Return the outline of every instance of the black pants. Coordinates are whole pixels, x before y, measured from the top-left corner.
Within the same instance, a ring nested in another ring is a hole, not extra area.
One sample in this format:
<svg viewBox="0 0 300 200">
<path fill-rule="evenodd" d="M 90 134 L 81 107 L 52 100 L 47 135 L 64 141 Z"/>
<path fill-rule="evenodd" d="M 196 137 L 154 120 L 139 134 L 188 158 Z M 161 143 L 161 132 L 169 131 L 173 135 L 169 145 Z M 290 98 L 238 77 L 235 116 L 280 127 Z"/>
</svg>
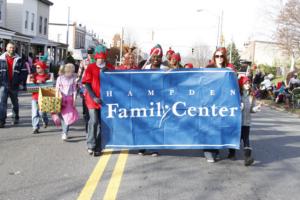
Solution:
<svg viewBox="0 0 300 200">
<path fill-rule="evenodd" d="M 241 139 L 243 142 L 244 148 L 246 147 L 250 147 L 250 141 L 249 137 L 250 131 L 250 126 L 242 126 L 241 133 Z"/>
<path fill-rule="evenodd" d="M 241 131 L 241 139 L 243 142 L 244 148 L 250 147 L 250 141 L 249 137 L 250 131 L 250 126 L 242 126 Z M 229 149 L 229 153 L 235 155 L 236 150 L 234 149 Z"/>
</svg>

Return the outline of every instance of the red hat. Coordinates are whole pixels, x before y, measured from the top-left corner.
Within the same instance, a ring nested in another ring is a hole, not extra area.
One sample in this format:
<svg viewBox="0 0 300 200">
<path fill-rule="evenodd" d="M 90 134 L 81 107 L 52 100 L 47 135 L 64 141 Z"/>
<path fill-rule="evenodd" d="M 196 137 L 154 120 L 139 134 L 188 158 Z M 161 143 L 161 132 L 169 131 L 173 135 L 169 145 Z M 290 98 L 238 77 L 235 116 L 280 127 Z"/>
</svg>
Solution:
<svg viewBox="0 0 300 200">
<path fill-rule="evenodd" d="M 185 63 L 185 68 L 193 68 L 193 64 L 191 63 L 187 63 L 186 65 Z"/>
<path fill-rule="evenodd" d="M 181 62 L 181 57 L 179 53 L 174 53 L 171 55 L 171 59 L 175 59 L 177 62 Z"/>
<path fill-rule="evenodd" d="M 239 82 L 240 89 L 248 80 L 250 83 L 250 79 L 246 76 L 241 76 L 238 82 Z"/>
<path fill-rule="evenodd" d="M 151 49 L 150 54 L 150 55 L 154 55 L 155 54 L 156 55 L 163 56 L 163 51 L 160 45 L 159 44 L 157 45 Z"/>
<path fill-rule="evenodd" d="M 94 57 L 94 59 L 102 59 L 106 60 L 107 58 L 107 57 L 106 53 L 102 52 L 98 53 L 96 53 Z"/>
<path fill-rule="evenodd" d="M 168 51 L 167 50 L 166 55 L 170 54 L 168 55 L 173 55 L 175 53 L 171 48 L 171 46 Z"/>
<path fill-rule="evenodd" d="M 39 66 L 44 70 L 48 68 L 48 67 L 45 63 L 41 61 L 37 61 L 35 64 L 35 66 Z"/>
</svg>

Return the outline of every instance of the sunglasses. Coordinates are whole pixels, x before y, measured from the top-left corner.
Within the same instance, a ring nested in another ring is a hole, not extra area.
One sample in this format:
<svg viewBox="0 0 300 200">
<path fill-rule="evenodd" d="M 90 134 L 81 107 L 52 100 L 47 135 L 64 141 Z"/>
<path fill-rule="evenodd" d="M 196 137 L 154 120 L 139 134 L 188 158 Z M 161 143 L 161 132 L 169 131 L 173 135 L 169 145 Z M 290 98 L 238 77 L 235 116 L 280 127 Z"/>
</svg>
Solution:
<svg viewBox="0 0 300 200">
<path fill-rule="evenodd" d="M 224 55 L 215 55 L 215 58 L 224 58 Z"/>
</svg>

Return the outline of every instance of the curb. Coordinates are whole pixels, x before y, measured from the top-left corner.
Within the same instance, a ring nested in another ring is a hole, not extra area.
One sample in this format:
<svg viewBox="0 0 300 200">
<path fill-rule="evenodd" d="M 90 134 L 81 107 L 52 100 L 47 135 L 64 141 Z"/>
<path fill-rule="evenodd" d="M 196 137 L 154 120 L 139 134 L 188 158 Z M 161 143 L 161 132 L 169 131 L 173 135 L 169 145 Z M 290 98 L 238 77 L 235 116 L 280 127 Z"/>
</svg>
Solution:
<svg viewBox="0 0 300 200">
<path fill-rule="evenodd" d="M 263 105 L 270 108 L 280 112 L 285 112 L 295 116 L 299 118 L 300 118 L 300 115 L 298 114 L 293 113 L 283 108 L 279 108 L 275 106 L 268 104 L 264 102 L 261 102 L 262 104 Z"/>
</svg>

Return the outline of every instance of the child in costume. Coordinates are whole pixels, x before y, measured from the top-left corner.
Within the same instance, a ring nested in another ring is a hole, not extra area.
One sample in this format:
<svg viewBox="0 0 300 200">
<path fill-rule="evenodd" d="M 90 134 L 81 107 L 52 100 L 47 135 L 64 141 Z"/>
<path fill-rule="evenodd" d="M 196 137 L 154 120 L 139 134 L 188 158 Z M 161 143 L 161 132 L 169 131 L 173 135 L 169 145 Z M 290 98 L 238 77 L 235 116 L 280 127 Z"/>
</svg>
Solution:
<svg viewBox="0 0 300 200">
<path fill-rule="evenodd" d="M 47 113 L 41 112 L 38 107 L 38 96 L 39 96 L 38 92 L 33 92 L 32 95 L 32 120 L 33 134 L 38 134 L 39 132 L 40 127 L 39 125 L 40 117 L 42 117 L 43 123 L 43 127 L 46 128 L 47 128 L 48 124 L 48 120 Z M 29 77 L 31 82 L 32 82 L 38 85 L 39 84 L 44 83 L 48 80 L 50 79 L 50 75 L 45 71 L 48 67 L 47 66 L 44 62 L 40 61 L 36 62 L 38 63 L 35 63 L 36 72 L 30 75 Z"/>
<path fill-rule="evenodd" d="M 77 92 L 76 75 L 74 74 L 75 70 L 75 66 L 73 64 L 69 63 L 68 63 L 61 68 L 60 74 L 61 74 L 58 78 L 56 82 L 56 96 L 58 96 L 62 97 L 62 105 L 61 112 L 59 115 L 60 121 L 62 128 L 62 140 L 67 140 L 68 138 L 69 127 L 79 119 L 79 115 L 76 109 L 76 98 Z M 59 126 L 59 122 L 55 124 Z"/>
</svg>

